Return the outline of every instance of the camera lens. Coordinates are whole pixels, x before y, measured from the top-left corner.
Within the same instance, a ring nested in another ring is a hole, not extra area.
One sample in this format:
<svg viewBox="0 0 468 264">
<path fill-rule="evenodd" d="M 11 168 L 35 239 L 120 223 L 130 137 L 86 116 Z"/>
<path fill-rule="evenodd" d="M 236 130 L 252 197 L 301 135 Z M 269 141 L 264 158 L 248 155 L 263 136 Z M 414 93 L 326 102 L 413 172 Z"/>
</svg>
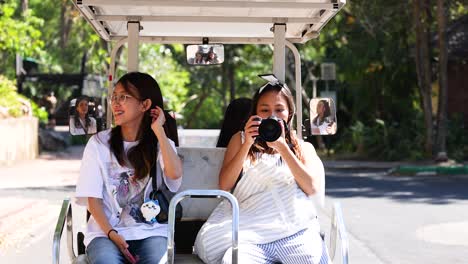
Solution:
<svg viewBox="0 0 468 264">
<path fill-rule="evenodd" d="M 282 132 L 281 127 L 276 117 L 270 117 L 268 118 L 263 120 L 260 125 L 258 130 L 259 134 L 259 137 L 265 141 L 270 142 L 276 141 L 281 135 Z"/>
</svg>

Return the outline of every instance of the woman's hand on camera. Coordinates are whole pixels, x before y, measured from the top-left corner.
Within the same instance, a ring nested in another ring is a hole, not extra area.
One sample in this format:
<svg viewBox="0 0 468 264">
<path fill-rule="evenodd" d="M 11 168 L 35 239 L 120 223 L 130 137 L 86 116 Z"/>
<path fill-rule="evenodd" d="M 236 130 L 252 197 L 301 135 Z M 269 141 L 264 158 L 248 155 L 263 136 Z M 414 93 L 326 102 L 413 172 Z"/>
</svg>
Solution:
<svg viewBox="0 0 468 264">
<path fill-rule="evenodd" d="M 269 147 L 281 153 L 282 147 L 287 147 L 287 144 L 285 138 L 285 129 L 283 120 L 282 120 L 278 122 L 280 124 L 282 132 L 280 137 L 275 141 L 271 142 L 266 142 Z"/>
<path fill-rule="evenodd" d="M 261 117 L 260 117 L 256 115 L 252 115 L 248 120 L 244 128 L 245 139 L 245 143 L 249 145 L 250 147 L 255 141 L 255 139 L 258 135 L 258 128 L 261 122 Z"/>
</svg>

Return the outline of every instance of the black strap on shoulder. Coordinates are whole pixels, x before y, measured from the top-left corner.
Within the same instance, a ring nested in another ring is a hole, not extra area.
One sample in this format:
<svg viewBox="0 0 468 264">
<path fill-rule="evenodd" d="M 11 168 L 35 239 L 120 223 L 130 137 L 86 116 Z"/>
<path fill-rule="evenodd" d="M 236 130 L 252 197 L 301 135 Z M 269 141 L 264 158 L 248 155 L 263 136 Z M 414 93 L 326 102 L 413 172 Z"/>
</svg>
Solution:
<svg viewBox="0 0 468 264">
<path fill-rule="evenodd" d="M 234 193 L 235 188 L 237 187 L 238 183 L 241 179 L 243 175 L 243 169 L 242 169 L 235 183 L 235 184 L 231 190 L 231 193 Z"/>
<path fill-rule="evenodd" d="M 157 191 L 158 189 L 157 181 L 156 170 L 156 165 L 152 166 L 152 167 L 150 171 L 150 175 L 152 183 L 153 191 Z"/>
</svg>

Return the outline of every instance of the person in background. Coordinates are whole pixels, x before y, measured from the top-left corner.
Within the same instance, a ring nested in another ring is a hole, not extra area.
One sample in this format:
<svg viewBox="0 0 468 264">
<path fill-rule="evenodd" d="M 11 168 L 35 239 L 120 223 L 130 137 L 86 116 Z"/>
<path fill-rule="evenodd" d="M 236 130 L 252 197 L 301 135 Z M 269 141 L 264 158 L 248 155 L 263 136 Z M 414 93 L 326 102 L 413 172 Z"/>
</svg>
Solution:
<svg viewBox="0 0 468 264">
<path fill-rule="evenodd" d="M 85 96 L 77 98 L 75 105 L 75 109 L 74 114 L 70 116 L 69 125 L 71 135 L 91 135 L 97 133 L 97 126 L 96 119 L 89 115 L 89 98 Z"/>
<path fill-rule="evenodd" d="M 238 98 L 231 101 L 226 110 L 222 124 L 216 147 L 227 147 L 228 144 L 232 136 L 243 129 L 243 128 L 251 110 L 252 104 L 252 100 L 248 98 Z"/>
<path fill-rule="evenodd" d="M 202 53 L 198 52 L 195 54 L 195 58 L 194 63 L 197 64 L 205 64 L 205 61 L 204 61 Z"/>
<path fill-rule="evenodd" d="M 56 124 L 55 116 L 55 112 L 57 104 L 57 99 L 55 96 L 53 91 L 49 91 L 45 97 L 43 99 L 43 104 L 48 114 L 48 122 L 47 127 L 52 128 L 54 128 Z"/>
<path fill-rule="evenodd" d="M 207 54 L 206 62 L 204 63 L 209 64 L 219 64 L 218 56 L 217 55 L 214 51 L 215 50 L 211 49 L 210 50 Z"/>
<path fill-rule="evenodd" d="M 334 134 L 336 131 L 336 124 L 331 114 L 331 111 L 329 101 L 321 99 L 317 104 L 317 106 L 316 110 L 317 114 L 315 118 L 312 120 L 311 125 L 311 131 L 313 135 L 323 135 Z"/>
</svg>

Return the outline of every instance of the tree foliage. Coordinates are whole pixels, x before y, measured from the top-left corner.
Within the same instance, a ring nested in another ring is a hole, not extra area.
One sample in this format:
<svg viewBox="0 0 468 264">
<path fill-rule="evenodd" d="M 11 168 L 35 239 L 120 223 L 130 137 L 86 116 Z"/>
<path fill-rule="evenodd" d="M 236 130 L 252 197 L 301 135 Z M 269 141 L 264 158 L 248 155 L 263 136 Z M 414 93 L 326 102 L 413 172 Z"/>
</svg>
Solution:
<svg viewBox="0 0 468 264">
<path fill-rule="evenodd" d="M 29 5 L 32 10 L 42 19 L 47 22 L 41 28 L 44 47 L 47 51 L 44 55 L 38 58 L 42 65 L 42 72 L 67 73 L 80 73 L 83 60 L 85 64 L 84 72 L 105 75 L 107 71 L 109 60 L 108 56 L 109 48 L 108 44 L 100 38 L 80 15 L 78 10 L 74 7 L 72 1 L 66 0 L 52 1 L 30 0 Z"/>
<path fill-rule="evenodd" d="M 415 19 L 411 4 L 418 2 L 427 16 L 424 21 L 427 26 L 426 38 L 436 34 L 438 21 L 431 16 L 437 9 L 435 0 L 413 0 L 409 2 L 394 0 L 355 0 L 347 3 L 344 9 L 326 25 L 318 39 L 297 46 L 302 56 L 302 81 L 305 98 L 312 98 L 313 76 L 320 77 L 320 64 L 324 62 L 335 62 L 338 80 L 329 83 L 332 89 L 337 91 L 339 131 L 338 135 L 326 141 L 328 147 L 344 152 L 352 152 L 364 157 L 387 159 L 419 159 L 424 157 L 425 130 L 423 95 L 419 88 L 417 65 L 417 36 L 414 24 L 420 20 Z M 166 107 L 179 113 L 184 117 L 178 123 L 187 128 L 219 128 L 224 111 L 231 100 L 240 97 L 251 97 L 253 93 L 264 81 L 256 75 L 272 72 L 272 47 L 268 45 L 225 45 L 225 63 L 219 66 L 188 66 L 185 57 L 185 47 L 181 45 L 140 45 L 140 70 L 148 73 L 155 77 L 160 85 L 166 100 Z M 108 72 L 111 45 L 100 39 L 69 0 L 29 0 L 29 10 L 22 12 L 18 1 L 6 0 L 0 6 L 0 73 L 11 79 L 15 77 L 14 63 L 16 54 L 33 57 L 41 62 L 41 72 L 62 73 L 76 73 L 83 72 L 104 75 Z M 448 119 L 447 149 L 450 153 L 460 153 L 453 149 L 457 142 L 466 142 L 462 128 L 453 130 L 458 121 Z M 448 13 L 448 22 L 468 13 L 464 1 L 452 0 L 447 7 Z M 294 91 L 294 66 L 291 54 L 287 54 L 286 81 Z M 119 56 L 116 78 L 126 72 L 126 51 L 124 47 Z M 433 63 L 438 51 L 430 42 L 427 53 Z M 434 82 L 438 75 L 432 70 L 428 82 Z M 319 92 L 324 90 L 325 82 L 318 81 Z M 36 90 L 39 94 L 43 89 L 38 86 Z M 307 107 L 307 100 L 302 104 Z M 306 118 L 308 110 L 304 110 Z"/>
<path fill-rule="evenodd" d="M 0 73 L 10 78 L 14 78 L 15 74 L 15 62 L 16 54 L 26 57 L 27 56 L 39 56 L 45 53 L 43 49 L 44 43 L 41 38 L 41 29 L 44 23 L 44 20 L 36 16 L 32 10 L 29 10 L 22 14 L 18 11 L 18 2 L 13 0 L 7 0 L 0 4 L 0 57 L 2 58 L 0 61 Z"/>
</svg>

